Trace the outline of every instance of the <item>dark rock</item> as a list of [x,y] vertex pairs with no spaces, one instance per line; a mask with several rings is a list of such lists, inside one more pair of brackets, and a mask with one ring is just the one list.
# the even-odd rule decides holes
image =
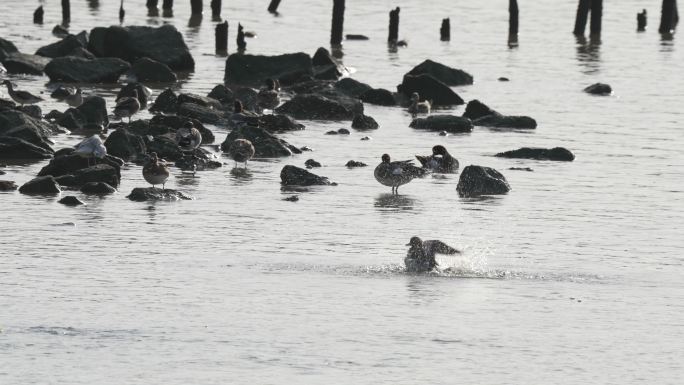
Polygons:
[[56,81],[82,83],[116,83],[120,76],[130,68],[130,65],[124,61],[116,58],[102,58],[91,60],[73,57],[61,57],[51,60],[45,68],[45,72],[51,81]]
[[301,153],[301,150],[291,145],[285,141],[277,137],[260,127],[242,126],[236,128],[228,134],[225,140],[221,145],[221,150],[227,152],[234,140],[239,139],[247,139],[255,146],[255,156],[268,158],[271,157],[280,157],[289,156],[295,153]]
[[9,74],[21,74],[42,75],[46,67],[51,59],[40,56],[21,53],[16,52],[9,55],[6,59],[1,61]]
[[415,67],[406,74],[409,75],[413,75],[428,74],[432,76],[436,79],[449,86],[456,86],[469,85],[473,84],[473,76],[464,71],[459,69],[455,69],[428,59]]
[[23,194],[59,194],[61,190],[58,183],[56,181],[52,176],[48,175],[49,176],[43,176],[37,177],[26,183],[19,188],[19,192]]
[[5,136],[0,136],[0,159],[47,159],[52,158],[53,153],[42,147],[37,146],[17,137]]
[[161,158],[166,159],[172,161],[177,161],[183,157],[183,153],[180,148],[176,143],[174,139],[166,136],[157,136],[151,141],[146,141],[146,145],[148,153],[155,152]]
[[81,201],[81,200],[74,196],[65,196],[65,197],[59,200],[58,203],[68,206],[74,206],[85,205],[85,203]]
[[146,57],[136,60],[131,69],[131,71],[135,76],[138,82],[173,82],[177,81],[177,77],[173,71],[167,65]]
[[351,160],[347,162],[345,166],[349,168],[364,167],[368,166],[367,165],[367,164],[357,161]]
[[146,188],[134,188],[127,197],[132,201],[144,202],[145,201],[155,201],[164,200],[169,201],[188,200],[192,200],[193,198],[179,191],[168,189],[161,189],[153,187]]
[[366,36],[361,34],[346,34],[345,37],[346,40],[368,40],[370,39]]
[[62,57],[67,56],[71,56],[72,51],[78,48],[84,48],[82,42],[74,35],[69,35],[59,41],[40,48],[36,51],[36,55],[52,58]]
[[14,181],[0,180],[0,191],[3,192],[10,191],[14,191],[18,189],[18,187]]
[[482,195],[488,195],[505,194],[510,191],[510,187],[504,176],[495,169],[487,167],[473,165],[469,165],[462,170],[457,187],[458,194],[462,197],[472,197]]
[[439,134],[439,136],[448,136],[448,132],[446,131],[440,131]]
[[376,129],[380,127],[379,126],[375,119],[369,116],[361,114],[355,116],[352,122],[352,128],[360,130]]
[[363,83],[351,78],[344,78],[335,83],[334,87],[344,93],[351,97],[358,98],[364,93],[373,90],[373,88],[367,84]]
[[511,81],[510,80],[510,79],[506,77],[500,77],[499,76],[498,81],[505,82]]
[[328,65],[324,66],[313,66],[314,74],[314,78],[321,80],[337,80],[347,72],[341,72],[337,66],[333,65]]
[[504,152],[496,154],[497,157],[527,159],[544,160],[559,161],[573,161],[575,158],[574,154],[570,151],[561,147],[556,147],[551,149],[541,148],[534,148],[525,147],[518,149]]
[[360,96],[361,100],[366,103],[384,106],[392,106],[397,105],[393,95],[390,91],[383,89],[372,89],[362,93]]
[[327,135],[337,135],[339,134],[338,131],[332,130],[328,131],[324,134]]
[[323,120],[353,120],[355,114],[363,114],[363,104],[358,100],[347,97],[335,99],[315,94],[300,94],[276,108],[276,113],[286,114],[298,119]]
[[208,97],[217,100],[222,104],[227,105],[232,105],[235,98],[232,90],[224,85],[221,84],[214,87],[207,96]]
[[460,105],[465,103],[459,96],[444,83],[438,80],[432,76],[427,74],[423,74],[414,76],[410,75],[405,75],[402,83],[397,87],[398,91],[409,97],[414,92],[418,92],[422,100],[430,100],[433,106],[441,106]]
[[157,97],[154,103],[150,109],[149,108],[150,112],[154,112],[171,113],[176,111],[178,104],[178,98],[174,91],[168,88]]
[[476,99],[468,102],[464,114],[463,112],[463,117],[470,118],[468,119],[474,120],[479,118],[498,113],[483,103]]
[[361,141],[365,141],[372,140],[372,138],[368,136],[365,136],[360,139]]
[[584,92],[591,94],[604,96],[612,94],[612,89],[610,85],[602,83],[596,83],[589,86],[584,89]]
[[468,104],[464,113],[463,116],[472,120],[474,125],[478,126],[501,127],[527,129],[532,129],[536,128],[537,124],[533,118],[525,116],[513,116],[503,115],[487,106],[478,100],[471,100]]
[[299,149],[301,153],[302,152],[312,152],[313,150],[313,149],[307,146],[304,146]]
[[166,134],[170,132],[174,133],[180,128],[190,123],[199,131],[202,136],[202,144],[210,144],[215,141],[215,137],[212,131],[204,126],[199,120],[194,119],[183,116],[173,115],[158,115],[149,120],[148,131],[143,133],[135,132],[140,135],[153,135],[153,136]]
[[115,187],[119,186],[119,171],[115,168],[107,164],[97,164],[97,165],[75,171],[71,174],[64,175],[54,178],[60,185],[75,188],[79,188],[87,183],[96,182],[103,182]]
[[[0,38],[0,51],[1,51],[8,55],[13,53],[17,53],[18,51],[17,47],[10,41],[2,38]],[[0,60],[4,60],[4,58],[0,56]]]
[[328,50],[320,46],[315,53],[312,59],[312,63],[314,67],[314,74],[315,78],[320,79],[335,80],[348,73],[347,69],[339,60],[332,56]]
[[5,110],[0,110],[0,137],[4,136],[20,138],[32,144],[40,147],[52,153],[53,151],[48,143],[47,137],[59,131],[57,127],[42,120],[36,119],[21,111],[14,109],[7,109]]
[[210,107],[207,107],[191,103],[183,103],[178,106],[177,113],[180,115],[198,120],[203,123],[221,125],[229,125],[229,115],[225,112],[221,110],[217,110]]
[[179,31],[172,24],[166,24],[158,28],[143,26],[120,27],[114,26],[106,28],[102,27],[96,27],[91,31],[88,49],[99,57],[116,57],[132,63],[141,58],[145,57],[167,65],[171,70],[178,71],[193,70],[195,65],[194,60]]
[[341,135],[350,135],[351,133],[348,129],[342,128],[341,128],[337,130],[337,133]]
[[318,162],[313,159],[309,159],[305,161],[305,167],[309,169],[311,168],[315,168],[322,167],[321,163]]
[[[242,103],[244,110],[249,111],[255,112],[259,111],[260,113],[261,109],[258,105],[258,92],[251,88],[247,87],[236,87],[234,94],[234,100],[238,100]],[[232,105],[231,110],[232,112]]]
[[99,96],[90,96],[83,99],[83,103],[79,107],[67,109],[61,116],[56,118],[56,123],[71,130],[82,130],[92,128],[99,130],[109,124],[107,109],[105,99]]
[[473,129],[473,123],[470,119],[462,117],[450,115],[431,115],[426,118],[417,118],[412,121],[409,126],[410,128],[434,131],[445,131],[451,133],[458,133],[471,132]]
[[515,170],[522,171],[533,172],[533,169],[528,167],[510,167],[509,170]]
[[226,61],[225,74],[224,80],[228,84],[239,84],[255,86],[263,84],[266,79],[281,79],[282,85],[287,83],[282,82],[282,78],[287,77],[299,77],[313,74],[313,66],[311,58],[308,54],[302,53],[289,54],[274,56],[248,55],[240,55],[234,54],[229,56]]
[[37,105],[23,105],[25,106],[20,106],[16,107],[17,110],[23,112],[28,115],[35,119],[40,120],[42,119],[42,112],[41,108]]
[[194,104],[205,107],[210,107],[210,108],[219,110],[223,108],[223,105],[217,100],[212,98],[194,94],[184,94],[186,93],[178,95],[178,104],[189,103]]
[[53,27],[52,34],[58,37],[62,38],[66,37],[70,34],[69,33],[68,29],[61,25],[58,24]]
[[306,127],[302,124],[298,123],[287,115],[275,114],[267,115],[262,115],[258,117],[259,128],[260,127],[270,132],[275,133],[303,130]]
[[307,170],[290,165],[285,165],[281,171],[280,176],[282,185],[289,186],[301,186],[324,185],[334,185],[326,177],[322,177],[309,172]]
[[201,171],[214,169],[222,167],[222,163],[216,160],[214,155],[201,148],[196,148],[192,154],[186,154],[180,159],[176,161],[174,165],[178,168],[185,171]]
[[112,186],[104,182],[90,182],[83,185],[80,190],[83,193],[89,195],[107,195],[116,192],[116,189]]
[[108,155],[103,158],[96,158],[88,159],[73,153],[73,148],[57,150],[54,158],[45,166],[39,171],[38,176],[42,176],[51,175],[57,178],[66,175],[74,175],[80,170],[89,168],[90,164],[99,165],[106,165],[116,170],[116,179],[120,180],[120,169],[123,164],[123,160],[112,155]]
[[127,160],[134,159],[146,153],[146,147],[143,139],[139,136],[131,133],[124,128],[119,128],[111,133],[105,141],[104,144],[107,149],[108,154]]
[[73,87],[66,87],[62,85],[59,85],[51,94],[50,96],[55,99],[62,100],[73,94],[75,92],[75,88]]
[[285,198],[283,198],[283,201],[295,202],[299,201],[299,197],[297,195],[293,195]]
[[118,102],[121,99],[125,97],[133,97],[137,94],[137,98],[141,106],[141,108],[145,108],[151,96],[151,90],[139,82],[133,82],[125,85],[119,91],[115,100]]

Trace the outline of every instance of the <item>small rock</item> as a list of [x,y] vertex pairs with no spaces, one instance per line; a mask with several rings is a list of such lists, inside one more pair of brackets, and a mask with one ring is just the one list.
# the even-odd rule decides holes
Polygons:
[[99,58],[92,60],[70,56],[54,58],[46,65],[44,70],[51,81],[55,82],[60,81],[74,83],[116,83],[120,76],[128,70],[131,66],[126,62],[117,58]]
[[343,135],[350,135],[351,133],[348,129],[344,128],[341,128],[337,130],[338,134]]
[[159,62],[146,57],[144,57],[137,60],[131,67],[131,71],[136,77],[138,82],[173,82],[177,81],[177,77],[173,71],[165,64]]
[[299,201],[299,197],[297,195],[293,195],[285,198],[283,198],[283,202],[284,201],[296,202]]
[[148,201],[169,200],[173,201],[182,200],[192,200],[193,198],[179,191],[170,189],[161,189],[154,187],[149,187],[147,188],[134,188],[127,198],[133,201],[143,202]]
[[473,129],[473,122],[468,118],[451,115],[432,115],[425,118],[417,118],[412,121],[409,126],[410,128],[434,131],[445,131],[451,133],[462,133],[471,132]]
[[562,147],[556,147],[551,149],[523,147],[519,149],[504,152],[496,154],[495,156],[507,158],[530,159],[540,160],[563,161],[572,161],[576,158],[573,153],[567,149]]
[[596,83],[589,86],[584,89],[584,92],[591,94],[596,95],[606,96],[612,94],[612,88],[610,85],[602,83]]
[[322,167],[321,163],[318,162],[313,159],[309,159],[305,161],[305,164],[306,168],[315,168]]
[[259,127],[242,126],[236,128],[229,134],[221,145],[222,151],[227,152],[232,144],[237,139],[247,139],[255,146],[255,157],[268,158],[290,156],[294,153],[301,153],[301,151],[284,140],[279,138],[265,130]]
[[212,98],[220,102],[225,105],[229,105],[233,103],[234,99],[234,95],[232,90],[224,85],[220,84],[213,88],[207,96],[207,97]]
[[448,132],[446,131],[440,131],[439,134],[439,136],[448,136]]
[[334,88],[350,96],[355,98],[359,98],[364,93],[373,89],[370,85],[363,83],[349,77],[347,77],[335,82]]
[[172,89],[168,88],[156,97],[154,104],[149,108],[150,112],[174,113],[176,111],[178,104],[178,97]]
[[377,129],[379,126],[375,119],[369,116],[362,114],[355,116],[352,122],[352,128],[361,130],[372,129]]
[[75,90],[73,87],[66,87],[62,85],[60,85],[49,95],[53,98],[61,100],[73,94]]
[[307,146],[304,146],[300,148],[300,151],[305,152],[312,152],[313,150],[313,149]]
[[422,74],[428,74],[440,81],[449,86],[456,86],[469,85],[473,84],[473,76],[462,70],[449,67],[440,63],[428,59],[415,67],[406,74],[414,76]]
[[90,182],[83,185],[80,190],[82,193],[90,195],[105,195],[110,194],[116,192],[116,189],[110,185],[104,182]]
[[61,190],[58,183],[52,176],[48,175],[35,178],[21,186],[19,189],[20,193],[25,194],[59,194]]
[[431,100],[433,106],[443,106],[460,105],[465,103],[463,99],[457,94],[446,84],[429,74],[409,75],[404,76],[402,84],[397,87],[398,91],[409,97],[414,92],[419,93],[421,99]]
[[337,131],[333,130],[329,131],[328,131],[324,134],[327,135],[338,135],[339,133]]
[[500,77],[499,76],[498,81],[505,82],[511,81],[510,80],[510,79],[506,77]]
[[55,25],[52,31],[52,34],[58,37],[63,38],[69,35],[69,30],[61,25],[57,24],[58,25]]
[[462,170],[457,187],[458,194],[462,197],[472,197],[482,195],[490,195],[505,194],[510,191],[510,186],[503,175],[493,168],[473,165],[469,165]]
[[366,36],[361,34],[346,34],[345,37],[346,40],[368,40],[370,39]]
[[508,169],[510,170],[525,171],[529,172],[533,172],[533,169],[528,167],[512,167]]
[[363,137],[359,140],[365,141],[372,140],[372,138],[368,136],[365,136]]
[[359,96],[362,101],[366,103],[384,106],[392,106],[397,105],[393,95],[389,90],[383,89],[372,89],[364,92]]
[[58,203],[63,204],[67,206],[72,206],[85,205],[85,203],[83,202],[75,196],[65,196],[65,197],[59,200]]
[[351,160],[347,162],[345,166],[349,168],[364,167],[368,166],[367,165],[367,164],[357,161]]
[[280,176],[282,185],[287,186],[301,186],[324,185],[337,185],[328,181],[328,178],[319,176],[311,173],[308,171],[291,165],[287,165],[282,168]]
[[[2,180],[0,180],[0,191],[13,191],[18,189],[18,187],[14,181]],[[2,173],[4,172],[0,171],[0,175],[4,174]]]

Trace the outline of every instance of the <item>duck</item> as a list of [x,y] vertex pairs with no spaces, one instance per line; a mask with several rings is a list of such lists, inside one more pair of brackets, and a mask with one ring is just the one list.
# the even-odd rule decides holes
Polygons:
[[83,104],[82,90],[78,87],[73,94],[70,94],[64,99],[70,107],[78,107]]
[[250,140],[244,139],[235,139],[231,144],[228,151],[229,155],[236,163],[236,168],[238,163],[244,163],[244,167],[246,170],[247,161],[253,157],[255,153],[255,149],[253,145]]
[[114,115],[120,118],[128,117],[129,119],[128,123],[130,124],[131,120],[131,116],[138,112],[141,107],[140,103],[138,99],[138,95],[137,90],[133,89],[133,96],[121,98],[116,104],[114,111]]
[[268,109],[273,112],[276,107],[280,104],[279,92],[278,91],[279,86],[278,81],[270,78],[266,80],[266,88],[260,90],[257,96],[257,104],[263,109]]
[[398,195],[398,190],[399,186],[409,183],[414,178],[425,174],[425,170],[412,164],[413,160],[397,161],[391,162],[390,156],[387,154],[383,154],[381,158],[382,162],[374,169],[374,175],[376,180],[383,185],[392,187],[392,193]]
[[244,106],[240,100],[236,100],[234,103],[234,112],[230,117],[228,126],[232,128],[239,128],[246,125],[251,125],[258,126],[258,118],[254,116],[247,114],[244,110]]
[[34,104],[44,100],[43,99],[28,92],[19,90],[14,90],[12,83],[8,80],[4,80],[3,84],[7,87],[9,96],[17,103],[21,105],[21,106]]
[[431,108],[431,102],[429,101],[420,102],[420,97],[417,92],[413,92],[411,96],[411,103],[408,108],[408,112],[412,114],[414,117],[419,114],[430,114]]
[[418,273],[423,273],[431,271],[438,266],[435,258],[436,254],[443,254],[448,255],[459,254],[460,251],[438,240],[423,240],[417,236],[412,236],[407,246],[411,246],[410,247],[404,260],[407,272]]
[[424,156],[416,155],[417,160],[419,161],[424,169],[439,173],[453,173],[457,171],[459,167],[459,163],[457,159],[450,155],[444,146],[440,145],[437,145],[432,148],[432,155]]
[[165,190],[165,184],[170,174],[170,172],[163,160],[160,160],[155,152],[150,153],[150,159],[144,166],[142,172],[144,179],[154,187],[159,184],[162,184],[162,189]]
[[103,143],[101,139],[98,135],[94,135],[90,137],[85,139],[75,146],[75,149],[74,153],[88,160],[88,166],[90,166],[90,159],[100,159],[104,158],[107,154],[107,150]]
[[175,136],[175,140],[176,144],[180,147],[181,151],[186,152],[192,152],[200,146],[202,142],[202,137],[200,132],[194,126],[191,122],[187,122],[185,125],[177,130]]

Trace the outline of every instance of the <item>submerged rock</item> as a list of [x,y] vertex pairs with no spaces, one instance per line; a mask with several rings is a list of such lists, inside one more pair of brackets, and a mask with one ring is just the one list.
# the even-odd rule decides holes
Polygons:
[[528,159],[542,160],[561,161],[572,161],[576,158],[573,153],[565,148],[561,147],[557,147],[549,149],[543,148],[536,148],[525,147],[518,149],[504,152],[496,154],[497,157]]
[[120,59],[114,58],[100,58],[92,60],[74,57],[58,57],[49,62],[45,68],[45,72],[51,81],[55,82],[59,81],[63,82],[84,83],[116,83],[121,75],[131,68],[128,63]]
[[351,160],[347,162],[345,166],[349,168],[364,167],[368,166],[367,165],[367,164],[357,161]]
[[305,161],[305,167],[309,169],[312,168],[317,168],[322,167],[321,163],[318,162],[313,159],[309,159]]
[[324,185],[336,185],[330,182],[327,177],[322,177],[314,174],[304,169],[291,165],[287,165],[282,168],[280,176],[282,185],[287,186],[301,186]]
[[413,75],[428,74],[440,81],[449,86],[456,86],[469,85],[473,84],[473,76],[462,70],[449,67],[440,63],[428,59],[415,67],[406,74],[409,75]]
[[313,75],[313,65],[311,57],[305,53],[294,53],[274,56],[250,55],[233,55],[227,56],[224,79],[226,84],[240,84],[245,85],[258,86],[264,83],[266,79],[298,78],[304,75]]
[[192,200],[193,198],[179,191],[170,189],[161,189],[154,187],[149,187],[147,188],[134,188],[127,197],[129,200],[141,202],[148,201],[165,201]]
[[469,165],[462,170],[457,187],[458,194],[462,197],[472,197],[482,195],[490,195],[505,194],[510,191],[510,187],[504,176],[496,170],[492,168],[474,165]]
[[605,96],[612,94],[612,88],[610,85],[602,83],[595,83],[585,88],[583,91],[590,94]]
[[26,183],[19,188],[19,192],[23,194],[47,194],[45,195],[59,194],[61,190],[58,183],[52,176],[48,175],[49,176],[43,176],[37,177]]
[[68,206],[75,206],[84,205],[86,204],[75,196],[65,196],[65,197],[59,200],[58,203]]
[[116,189],[112,186],[104,182],[90,182],[83,185],[80,190],[83,193],[89,195],[106,195],[111,194],[116,192]]
[[445,131],[449,133],[460,133],[471,132],[473,129],[473,123],[470,119],[452,115],[432,115],[425,118],[417,118],[412,121],[409,126],[410,128],[434,131]]
[[364,130],[377,129],[380,127],[379,126],[375,119],[369,116],[362,114],[356,115],[352,121],[352,128],[360,130]]
[[419,93],[421,100],[430,100],[433,106],[443,106],[460,105],[465,103],[463,99],[458,95],[447,85],[430,75],[426,74],[418,75],[405,75],[402,83],[397,87],[398,91],[404,94],[405,96],[410,97],[413,92]]

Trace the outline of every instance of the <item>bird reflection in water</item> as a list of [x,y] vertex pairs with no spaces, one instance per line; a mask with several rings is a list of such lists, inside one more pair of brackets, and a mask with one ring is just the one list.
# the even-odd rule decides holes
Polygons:
[[386,209],[390,211],[400,211],[411,210],[414,208],[416,201],[415,199],[408,196],[400,195],[388,194],[384,193],[375,198],[374,207],[382,209]]
[[582,72],[588,74],[596,73],[600,71],[600,48],[601,42],[600,37],[593,36],[588,39],[583,36],[576,36],[577,46],[577,59],[580,66],[584,68]]
[[248,169],[240,167],[234,167],[230,172],[231,177],[235,180],[235,181],[244,183],[247,182],[251,182],[253,178],[253,175]]
[[426,275],[414,276],[416,275],[407,277],[406,287],[411,301],[414,305],[422,305],[429,304],[440,298],[443,298],[443,294],[435,290],[438,281],[433,279],[426,279]]
[[175,180],[177,185],[182,186],[195,186],[199,185],[200,178],[196,176],[197,175],[193,172],[182,172],[180,175],[176,175]]

